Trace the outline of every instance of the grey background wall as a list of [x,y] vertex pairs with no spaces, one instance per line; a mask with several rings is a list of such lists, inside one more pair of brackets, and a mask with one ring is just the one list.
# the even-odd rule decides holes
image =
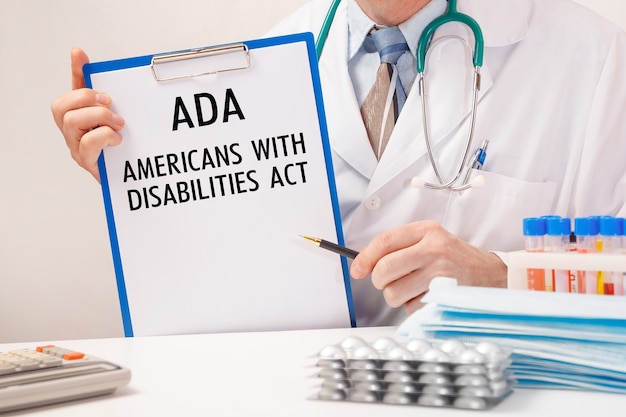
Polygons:
[[[70,88],[69,53],[72,47],[79,46],[87,51],[93,61],[98,61],[234,41],[259,37],[276,22],[303,4],[306,0],[180,0],[174,1],[152,0],[60,0],[50,1],[28,0],[0,0],[0,342],[10,342],[112,337],[123,335],[113,268],[100,188],[93,178],[74,163],[51,117],[50,106],[53,99]],[[621,0],[577,0],[625,28],[626,24],[626,3]]]

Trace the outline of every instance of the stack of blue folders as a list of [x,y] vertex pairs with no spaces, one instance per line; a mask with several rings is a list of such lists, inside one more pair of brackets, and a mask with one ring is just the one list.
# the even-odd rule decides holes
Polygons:
[[513,370],[518,387],[572,389],[626,393],[626,296],[615,296],[576,294],[461,286],[456,286],[456,280],[445,278],[436,278],[431,284],[429,292],[422,300],[426,305],[408,318],[397,329],[398,336],[427,338],[434,341],[454,338],[469,344],[490,341],[512,350],[512,364],[509,369]]

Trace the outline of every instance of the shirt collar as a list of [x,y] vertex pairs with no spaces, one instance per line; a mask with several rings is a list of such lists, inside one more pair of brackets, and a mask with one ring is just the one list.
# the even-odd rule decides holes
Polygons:
[[[414,57],[416,54],[417,44],[420,36],[426,26],[437,17],[442,15],[447,8],[447,0],[431,0],[428,4],[415,14],[404,22],[398,25],[408,43],[409,48]],[[360,49],[367,35],[375,24],[362,10],[355,0],[349,0],[347,5],[348,27],[348,60],[350,60]]]

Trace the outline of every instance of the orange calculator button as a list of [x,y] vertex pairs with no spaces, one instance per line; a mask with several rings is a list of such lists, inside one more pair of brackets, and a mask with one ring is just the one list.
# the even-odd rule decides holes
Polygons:
[[85,355],[84,353],[78,352],[69,352],[71,353],[67,353],[63,354],[63,359],[68,360],[73,360],[82,359]]
[[53,345],[45,345],[47,346],[42,346],[36,347],[36,351],[41,353],[45,349],[50,349],[56,347]]

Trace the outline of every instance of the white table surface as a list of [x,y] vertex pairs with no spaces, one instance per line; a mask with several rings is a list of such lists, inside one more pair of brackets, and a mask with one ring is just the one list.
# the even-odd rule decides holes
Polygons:
[[622,395],[575,391],[517,389],[495,408],[484,411],[463,410],[459,409],[310,400],[319,382],[312,378],[314,357],[322,347],[339,342],[348,336],[360,336],[369,341],[384,336],[393,336],[395,327],[370,328],[250,333],[217,334],[62,341],[44,341],[37,343],[0,344],[0,351],[52,343],[106,359],[131,369],[132,378],[129,384],[111,395],[24,411],[10,413],[4,415],[63,416],[283,416],[297,417],[314,416],[414,416],[419,413],[431,416],[467,416],[487,414],[491,416],[624,416],[626,412],[626,396]]

